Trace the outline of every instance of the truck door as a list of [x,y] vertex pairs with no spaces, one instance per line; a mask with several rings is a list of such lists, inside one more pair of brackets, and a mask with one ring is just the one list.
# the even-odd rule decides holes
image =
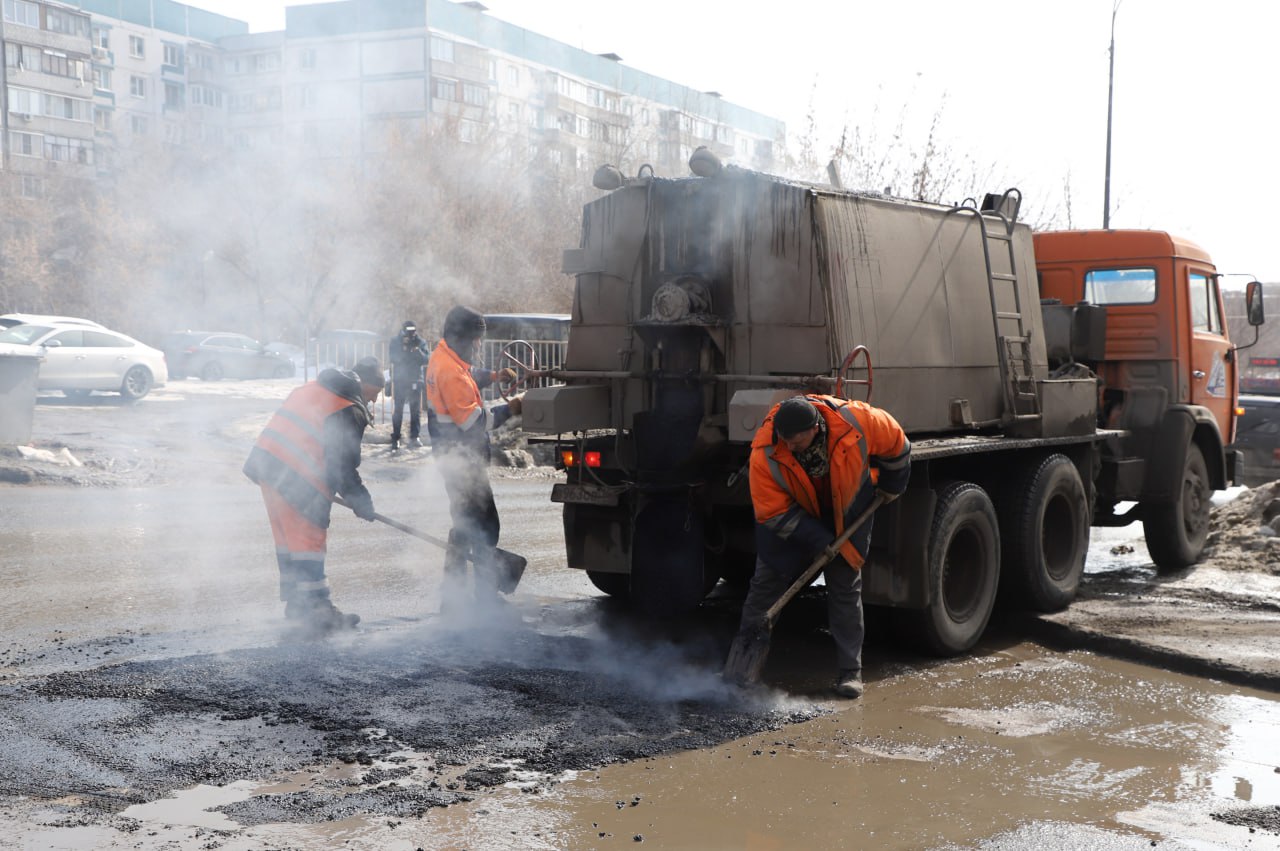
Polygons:
[[1227,357],[1232,347],[1226,335],[1217,277],[1206,270],[1188,268],[1186,280],[1191,328],[1190,362],[1182,366],[1188,373],[1190,403],[1208,408],[1217,419],[1224,443],[1230,442],[1234,436],[1231,429],[1236,385],[1236,363]]

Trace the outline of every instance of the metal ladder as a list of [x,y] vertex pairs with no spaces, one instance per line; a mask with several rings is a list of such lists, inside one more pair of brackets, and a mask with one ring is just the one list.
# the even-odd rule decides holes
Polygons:
[[[987,195],[981,208],[970,198],[949,212],[973,214],[980,228],[993,322],[1006,405],[1006,422],[1027,421],[1040,418],[1041,409],[1034,376],[1031,352],[1031,336],[1023,309],[1016,268],[1013,232],[1021,197],[1020,190],[1012,188],[999,196]],[[996,271],[993,260],[993,243],[1002,243],[1008,271]],[[1001,310],[998,289],[1002,283],[1012,291],[1013,310]]]

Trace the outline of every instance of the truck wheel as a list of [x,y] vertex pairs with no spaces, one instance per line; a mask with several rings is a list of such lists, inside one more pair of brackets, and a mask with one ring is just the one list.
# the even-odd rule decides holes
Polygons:
[[[702,517],[690,504],[689,499],[683,495],[677,498],[656,498],[640,509],[634,520],[632,563],[629,591],[632,604],[639,613],[648,617],[666,619],[684,616],[695,610],[709,590],[706,566]],[[711,575],[709,584],[713,586],[719,575]]]
[[1000,545],[996,513],[990,497],[979,485],[966,482],[949,482],[939,488],[932,526],[928,558],[932,600],[928,608],[918,613],[917,631],[927,651],[942,656],[955,656],[975,646],[984,631],[994,606],[999,576]]
[[610,597],[624,601],[629,600],[629,589],[630,579],[629,574],[594,571],[587,570],[587,575],[592,584],[599,590]]
[[1199,559],[1208,536],[1210,503],[1212,493],[1206,464],[1200,448],[1193,442],[1188,446],[1181,482],[1181,493],[1173,502],[1152,504],[1143,507],[1143,527],[1148,551],[1159,573],[1167,573],[1190,567]]
[[1015,480],[1003,499],[1000,513],[1001,553],[1001,584],[1018,603],[1036,611],[1049,612],[1064,609],[1074,599],[1087,555],[1090,529],[1086,493],[1076,466],[1063,454],[1054,454],[1044,459],[1037,467],[1027,470]]

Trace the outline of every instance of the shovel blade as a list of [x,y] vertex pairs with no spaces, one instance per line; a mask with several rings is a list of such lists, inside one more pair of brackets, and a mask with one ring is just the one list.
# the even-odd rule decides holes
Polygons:
[[721,676],[725,681],[743,687],[759,683],[770,648],[770,634],[768,630],[761,629],[748,632],[739,632],[735,637]]
[[495,573],[495,586],[499,592],[509,595],[514,592],[520,581],[527,564],[527,559],[519,555],[496,547],[491,563],[491,568]]

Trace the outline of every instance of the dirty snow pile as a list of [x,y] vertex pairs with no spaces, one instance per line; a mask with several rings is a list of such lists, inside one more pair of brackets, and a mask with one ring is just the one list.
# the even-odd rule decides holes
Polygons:
[[1251,489],[1244,489],[1237,498],[1213,509],[1210,518],[1210,531],[1203,563],[1224,570],[1248,570],[1280,575],[1280,480]]

